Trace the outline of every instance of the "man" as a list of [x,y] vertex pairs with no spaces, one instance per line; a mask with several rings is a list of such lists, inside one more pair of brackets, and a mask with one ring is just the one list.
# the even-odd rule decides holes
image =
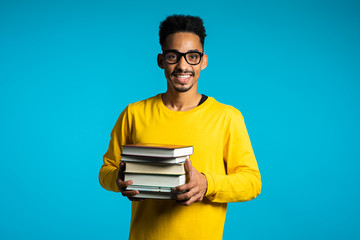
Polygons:
[[[167,81],[167,91],[151,98],[129,105],[121,114],[111,134],[111,139],[108,150],[105,155],[99,177],[101,185],[106,189],[121,193],[132,201],[132,212],[130,232],[130,239],[222,239],[226,210],[228,202],[248,201],[254,198],[260,193],[261,185],[260,175],[242,115],[238,110],[230,106],[219,103],[214,98],[199,94],[197,89],[200,72],[207,67],[207,56],[204,52],[204,39],[206,35],[202,20],[197,17],[178,15],[174,15],[165,19],[160,26],[160,42],[162,49],[162,53],[158,55],[157,61],[160,68],[164,70]],[[195,148],[191,160],[186,160],[185,167],[188,177],[188,183],[175,188],[175,192],[183,192],[176,195],[174,200],[159,200],[149,199],[138,201],[134,196],[139,193],[135,191],[127,191],[126,187],[132,184],[131,180],[123,181],[124,164],[120,162],[122,145],[133,143],[153,143],[166,144],[191,145]]]

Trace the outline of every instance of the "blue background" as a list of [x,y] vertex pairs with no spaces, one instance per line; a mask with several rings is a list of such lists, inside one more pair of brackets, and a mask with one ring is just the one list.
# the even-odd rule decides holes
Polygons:
[[251,202],[229,204],[223,239],[360,239],[359,151],[360,119],[359,97],[360,63],[360,1],[147,1],[34,1],[0,0],[0,181],[1,187],[0,210],[0,239],[127,239],[130,219],[130,202],[119,194],[106,191],[98,184],[98,172],[109,141],[110,132],[119,114],[128,103],[138,101],[166,90],[166,82],[162,71],[157,67],[156,57],[160,50],[158,42],[158,24],[168,15],[175,13],[198,15],[204,19],[208,36],[205,42],[205,50],[209,58],[208,68],[203,71],[199,81],[199,91],[237,108],[243,113],[262,175],[263,187],[261,195]]

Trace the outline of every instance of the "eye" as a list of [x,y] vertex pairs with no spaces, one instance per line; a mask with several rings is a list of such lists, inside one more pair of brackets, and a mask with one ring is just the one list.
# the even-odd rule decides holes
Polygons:
[[190,61],[191,60],[194,61],[194,60],[198,60],[199,56],[200,57],[198,53],[190,53],[188,57]]
[[197,62],[199,60],[200,56],[198,53],[189,53],[187,57],[189,61],[193,62]]
[[178,57],[176,54],[172,53],[167,53],[166,55],[166,59],[172,61],[176,60]]

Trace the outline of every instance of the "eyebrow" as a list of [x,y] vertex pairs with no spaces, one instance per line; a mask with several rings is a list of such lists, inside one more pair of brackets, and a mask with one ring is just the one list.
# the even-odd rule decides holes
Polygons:
[[[192,49],[184,53],[191,52],[203,52],[198,50],[198,49]],[[162,51],[174,51],[182,53],[183,52],[181,52],[176,49],[167,49]]]

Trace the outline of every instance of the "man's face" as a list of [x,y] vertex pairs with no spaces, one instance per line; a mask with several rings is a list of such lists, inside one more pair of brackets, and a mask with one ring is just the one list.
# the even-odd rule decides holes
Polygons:
[[[178,62],[174,64],[170,64],[166,62],[164,57],[161,53],[158,56],[158,64],[160,68],[164,69],[166,78],[168,83],[168,88],[172,88],[179,92],[186,92],[192,89],[196,91],[197,89],[197,82],[200,75],[201,70],[206,68],[207,64],[207,56],[204,54],[199,64],[195,65],[191,65],[186,61],[183,55]],[[199,36],[193,33],[185,32],[178,32],[167,36],[163,51],[169,50],[173,50],[177,51],[181,53],[186,53],[190,51],[195,51],[202,52],[203,48]]]

